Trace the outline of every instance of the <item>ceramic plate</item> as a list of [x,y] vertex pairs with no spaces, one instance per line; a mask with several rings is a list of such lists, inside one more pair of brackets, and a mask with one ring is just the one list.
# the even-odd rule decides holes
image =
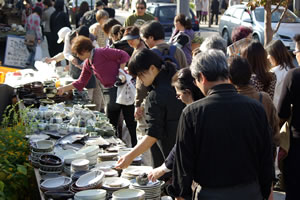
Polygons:
[[32,135],[25,136],[29,138],[28,139],[32,142],[35,142],[43,140],[46,140],[50,138],[51,137],[45,134],[34,134]]
[[53,142],[49,140],[41,140],[36,142],[36,148],[38,149],[42,149],[40,150],[44,149],[48,149],[53,147],[54,146],[54,142]]
[[134,176],[142,175],[140,174],[146,173],[148,174],[153,168],[149,166],[130,166],[124,170],[123,173],[126,174]]
[[145,194],[146,193],[142,190],[136,189],[122,189],[117,191],[112,194],[113,199],[120,200],[130,199],[134,199],[139,198],[137,199],[142,199],[142,198]]
[[115,189],[119,189],[127,187],[129,187],[130,183],[130,181],[126,179],[117,177],[107,177],[109,178],[104,178],[102,186],[104,188],[111,189],[109,188]]
[[104,177],[104,172],[99,170],[100,171],[93,171],[83,175],[76,181],[76,186],[79,187],[88,187],[95,186],[99,184],[100,184]]
[[117,163],[117,161],[104,161],[99,163],[94,167],[99,169],[102,170],[108,170],[115,167]]
[[147,188],[157,187],[159,186],[160,188],[160,181],[156,180],[155,182],[150,181],[146,184],[148,185],[139,185],[134,178],[132,181],[131,179],[131,182],[132,186],[140,188],[144,188],[142,189]]
[[119,155],[118,153],[99,153],[98,155],[101,159],[101,157],[104,158],[115,157]]
[[75,159],[77,160],[73,160],[71,163],[72,166],[79,167],[89,165],[90,161],[86,159]]
[[89,200],[100,199],[104,197],[106,197],[106,191],[102,189],[93,189],[91,190],[87,190],[79,192],[76,193],[74,197],[82,200]]
[[56,178],[46,179],[43,183],[42,181],[41,186],[47,189],[47,188],[51,189],[67,185],[71,183],[72,181],[72,179],[68,177],[62,176]]
[[66,157],[68,155],[77,153],[75,152],[77,151],[70,149],[65,150],[61,149],[58,149],[60,150],[55,150],[55,155],[59,156],[60,158],[64,159],[64,157]]

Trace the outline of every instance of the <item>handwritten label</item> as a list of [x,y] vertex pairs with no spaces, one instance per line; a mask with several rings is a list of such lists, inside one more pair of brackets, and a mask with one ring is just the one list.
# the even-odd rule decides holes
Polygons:
[[27,59],[28,59],[29,55],[29,53],[25,44],[24,43],[25,38],[21,36],[9,35],[7,37],[6,49],[5,52],[4,61],[4,65],[8,66],[21,68],[25,68]]

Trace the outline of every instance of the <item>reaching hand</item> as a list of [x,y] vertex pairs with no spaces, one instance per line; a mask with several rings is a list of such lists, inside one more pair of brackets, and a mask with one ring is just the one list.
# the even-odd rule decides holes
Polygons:
[[132,160],[128,154],[123,156],[118,160],[116,167],[118,169],[124,169],[126,168],[132,163],[133,159]]
[[64,87],[62,87],[57,90],[57,94],[60,96],[64,94],[65,90]]
[[148,179],[152,181],[153,182],[154,182],[159,178],[165,174],[165,172],[162,167],[158,167],[154,169],[148,174]]
[[54,60],[51,58],[46,57],[44,61],[45,62],[48,64],[49,64]]

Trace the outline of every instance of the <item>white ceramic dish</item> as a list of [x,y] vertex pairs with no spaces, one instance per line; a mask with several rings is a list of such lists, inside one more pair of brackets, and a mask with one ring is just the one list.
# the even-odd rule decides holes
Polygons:
[[64,156],[64,162],[67,164],[71,164],[72,161],[79,159],[84,159],[86,158],[85,154],[79,153],[73,153],[75,154],[71,154]]
[[69,149],[66,150],[60,149],[56,151],[55,150],[55,155],[56,155],[62,159],[63,159],[68,155],[74,154],[77,152],[75,150]]
[[62,176],[55,178],[47,179],[43,182],[41,184],[42,187],[46,189],[55,189],[53,188],[63,187],[71,184],[72,180],[71,178],[63,176]]
[[77,160],[73,160],[71,163],[71,166],[77,167],[81,167],[89,165],[90,161],[86,159],[75,159]]
[[100,153],[97,155],[101,158],[106,158],[115,157],[119,155],[119,153],[113,152],[109,153]]
[[99,163],[94,167],[99,169],[101,170],[106,171],[107,171],[111,169],[116,166],[117,162],[118,161],[104,161]]
[[106,195],[106,191],[102,189],[94,189],[90,190],[87,190],[79,192],[76,193],[74,197],[75,199],[86,200],[94,200],[105,199]]
[[41,141],[42,140],[46,140],[50,138],[51,137],[45,134],[34,134],[32,135],[28,135],[29,140],[33,142]]
[[37,141],[36,144],[37,149],[42,149],[40,150],[52,148],[54,146],[54,142],[49,140],[39,140],[41,141]]
[[78,152],[79,153],[85,153],[87,157],[92,156],[98,153],[99,153],[100,149],[99,150],[99,146],[93,145],[94,146],[89,146],[81,148]]
[[104,178],[102,186],[105,189],[120,189],[124,188],[129,187],[130,183],[130,181],[126,179],[118,177],[107,177],[109,178]]
[[122,189],[117,191],[112,194],[112,199],[115,200],[140,200],[144,199],[145,193],[143,190],[135,189]]
[[148,174],[153,168],[149,166],[130,166],[124,170],[123,173],[131,176],[135,176],[142,175],[140,174],[146,173]]
[[104,177],[104,172],[99,170],[100,171],[93,171],[83,175],[76,181],[76,186],[79,187],[91,187],[99,185],[102,181]]

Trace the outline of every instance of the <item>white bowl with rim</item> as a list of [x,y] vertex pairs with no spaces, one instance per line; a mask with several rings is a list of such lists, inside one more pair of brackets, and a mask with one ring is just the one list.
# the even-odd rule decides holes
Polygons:
[[135,189],[122,189],[117,191],[112,194],[112,200],[144,200],[145,198],[145,192],[143,190]]
[[80,177],[76,182],[76,186],[79,187],[93,187],[98,185],[101,184],[104,177],[104,172],[100,170],[98,171],[93,171],[85,174]]
[[106,196],[106,190],[100,189],[90,189],[92,190],[88,190],[77,192],[74,197],[74,198],[80,200],[100,200],[104,199],[105,200]]

